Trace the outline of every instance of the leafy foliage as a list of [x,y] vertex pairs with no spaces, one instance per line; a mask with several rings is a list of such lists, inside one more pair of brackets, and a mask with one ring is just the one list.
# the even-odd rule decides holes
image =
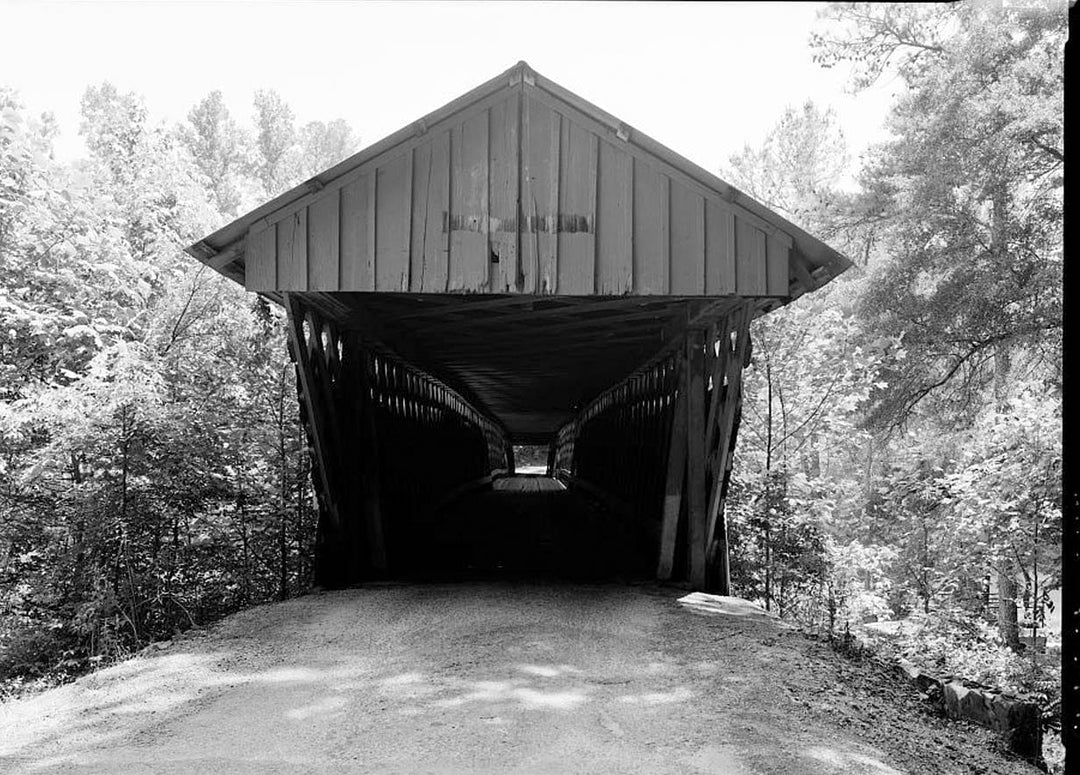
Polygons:
[[1065,14],[980,3],[929,6],[840,3],[826,9],[811,42],[823,66],[849,66],[855,91],[886,75],[904,86],[887,122],[893,137],[869,151],[854,192],[840,189],[847,155],[833,114],[810,104],[786,111],[762,144],[733,156],[725,173],[738,186],[853,256],[857,266],[824,289],[753,323],[754,361],[744,376],[744,410],[727,513],[733,549],[732,576],[737,593],[758,599],[784,616],[832,633],[863,625],[885,628],[891,648],[925,666],[1008,688],[1033,690],[1052,710],[1060,686],[1052,658],[1030,647],[1046,629],[1051,592],[1060,587],[1061,485],[1062,58]]
[[[63,166],[52,159],[53,121],[27,115],[14,92],[0,92],[0,444],[0,674],[13,691],[26,681],[53,681],[253,602],[301,591],[310,583],[315,511],[308,483],[308,459],[296,412],[294,379],[284,346],[281,315],[181,254],[181,248],[234,214],[238,206],[262,196],[263,182],[250,171],[272,171],[274,187],[294,183],[281,158],[306,159],[299,140],[265,159],[248,131],[234,123],[215,91],[191,110],[189,126],[152,126],[141,99],[104,84],[86,90],[82,129],[91,158]],[[319,165],[354,141],[347,125],[336,121],[317,143]],[[259,96],[277,112],[270,125],[276,138],[299,138],[286,105],[273,94]]]

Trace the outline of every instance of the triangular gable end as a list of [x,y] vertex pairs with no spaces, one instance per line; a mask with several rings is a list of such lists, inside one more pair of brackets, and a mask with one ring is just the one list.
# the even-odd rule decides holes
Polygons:
[[824,284],[850,264],[838,253],[717,178],[520,63],[502,75],[232,223],[188,249],[190,253],[254,291],[363,291],[429,293],[490,293],[773,297],[779,304]]

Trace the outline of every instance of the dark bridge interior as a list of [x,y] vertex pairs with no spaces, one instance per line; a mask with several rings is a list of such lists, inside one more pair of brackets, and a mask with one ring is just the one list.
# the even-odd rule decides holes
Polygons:
[[655,559],[650,537],[634,531],[635,526],[581,491],[543,474],[528,474],[496,479],[490,486],[469,493],[418,520],[409,529],[417,536],[415,552],[411,552],[401,575],[422,579],[469,578],[478,576],[508,578],[561,578],[592,581],[652,577]]

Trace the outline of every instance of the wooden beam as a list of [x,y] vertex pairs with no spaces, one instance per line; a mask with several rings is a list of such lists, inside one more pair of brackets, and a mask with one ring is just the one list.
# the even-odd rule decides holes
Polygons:
[[[661,527],[659,556],[656,576],[660,580],[667,580],[672,577],[680,512],[681,512],[685,477],[687,446],[687,427],[686,394],[685,390],[680,390],[673,408],[673,419],[670,432]],[[680,372],[685,370],[684,362],[680,357]]]
[[727,382],[722,411],[718,419],[716,431],[719,443],[714,465],[708,504],[706,543],[718,572],[710,575],[716,576],[718,589],[721,594],[730,594],[730,576],[726,520],[723,514],[724,483],[734,450],[734,424],[741,400],[741,388],[743,365],[749,345],[749,326],[753,316],[753,304],[747,301],[741,310],[734,314],[734,327],[737,335],[734,350],[727,356],[726,373]]
[[704,589],[706,581],[706,512],[708,501],[705,478],[705,460],[704,353],[704,332],[698,328],[687,332],[686,339],[686,356],[683,386],[687,396],[686,410],[687,426],[687,451],[686,474],[688,533],[688,579],[695,588]]
[[238,258],[243,255],[246,239],[241,239],[230,245],[224,250],[204,260],[204,263],[211,268],[219,272]]
[[336,494],[332,486],[332,477],[330,473],[330,459],[331,451],[328,446],[329,438],[324,409],[321,399],[321,389],[316,385],[308,348],[303,331],[304,311],[294,294],[284,293],[283,299],[288,319],[287,331],[296,366],[302,394],[300,398],[305,404],[319,475],[319,480],[330,525],[335,531],[340,530],[341,523]]

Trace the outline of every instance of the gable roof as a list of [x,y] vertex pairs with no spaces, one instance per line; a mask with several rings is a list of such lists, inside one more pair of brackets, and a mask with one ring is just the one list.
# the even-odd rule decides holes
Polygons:
[[[458,284],[448,269],[445,291],[598,294],[730,295],[771,296],[780,304],[823,285],[851,265],[840,253],[711,173],[519,62],[507,71],[237,219],[187,248],[189,254],[246,287],[275,296],[279,290],[350,290],[433,291],[409,274],[410,254],[422,249],[409,236],[430,227],[401,222],[396,208],[376,209],[375,182],[385,172],[391,186],[400,176],[411,218],[414,195],[412,159],[426,148],[430,165],[435,143],[457,139],[469,153],[466,123],[481,110],[489,116],[509,104],[519,106],[525,119],[506,120],[506,135],[517,143],[508,175],[522,204],[506,202],[507,217],[493,227],[495,201],[489,206],[487,182],[470,212],[451,216],[449,184],[443,213],[429,213],[446,236],[445,262],[453,263],[453,232],[481,234],[496,248],[497,230],[517,248],[514,264],[505,260],[497,270],[506,273],[505,284],[492,277],[487,242],[473,251],[477,269],[471,276],[466,268]],[[595,234],[605,213],[603,173],[597,183],[596,164],[604,168],[604,151],[619,165],[630,159],[631,190],[614,206],[654,220],[613,238],[635,254],[612,257],[590,245],[596,279],[560,281],[577,270],[566,263],[544,267],[542,238],[552,240],[552,254],[576,231]],[[369,278],[358,267],[352,285],[346,283],[348,252],[333,235],[333,266],[319,264],[325,253],[308,255],[308,246],[320,244],[318,213],[330,213],[336,230],[350,185],[369,178],[371,196],[355,219],[370,245]],[[542,160],[553,176],[544,182],[545,170],[529,169],[528,112],[533,111],[534,145],[550,140],[554,154]],[[537,180],[554,207],[527,211],[525,189]],[[276,224],[301,225],[306,235],[301,253]],[[559,129],[544,129],[537,116],[551,114],[569,142],[559,151]],[[595,147],[591,164],[585,157],[568,159],[574,144],[591,143]],[[403,244],[374,244],[377,223],[383,236],[399,233]],[[565,212],[578,187],[577,200],[592,198],[578,213]],[[484,169],[492,170],[488,152],[489,124],[484,130]],[[626,263],[605,281],[606,260]],[[337,276],[338,285],[323,283],[320,274]],[[451,164],[447,150],[448,178],[461,169]],[[668,261],[658,268],[642,264],[663,258]],[[684,233],[692,233],[689,246],[679,241]],[[600,234],[605,251],[613,241]],[[407,154],[409,162],[393,167]]]

